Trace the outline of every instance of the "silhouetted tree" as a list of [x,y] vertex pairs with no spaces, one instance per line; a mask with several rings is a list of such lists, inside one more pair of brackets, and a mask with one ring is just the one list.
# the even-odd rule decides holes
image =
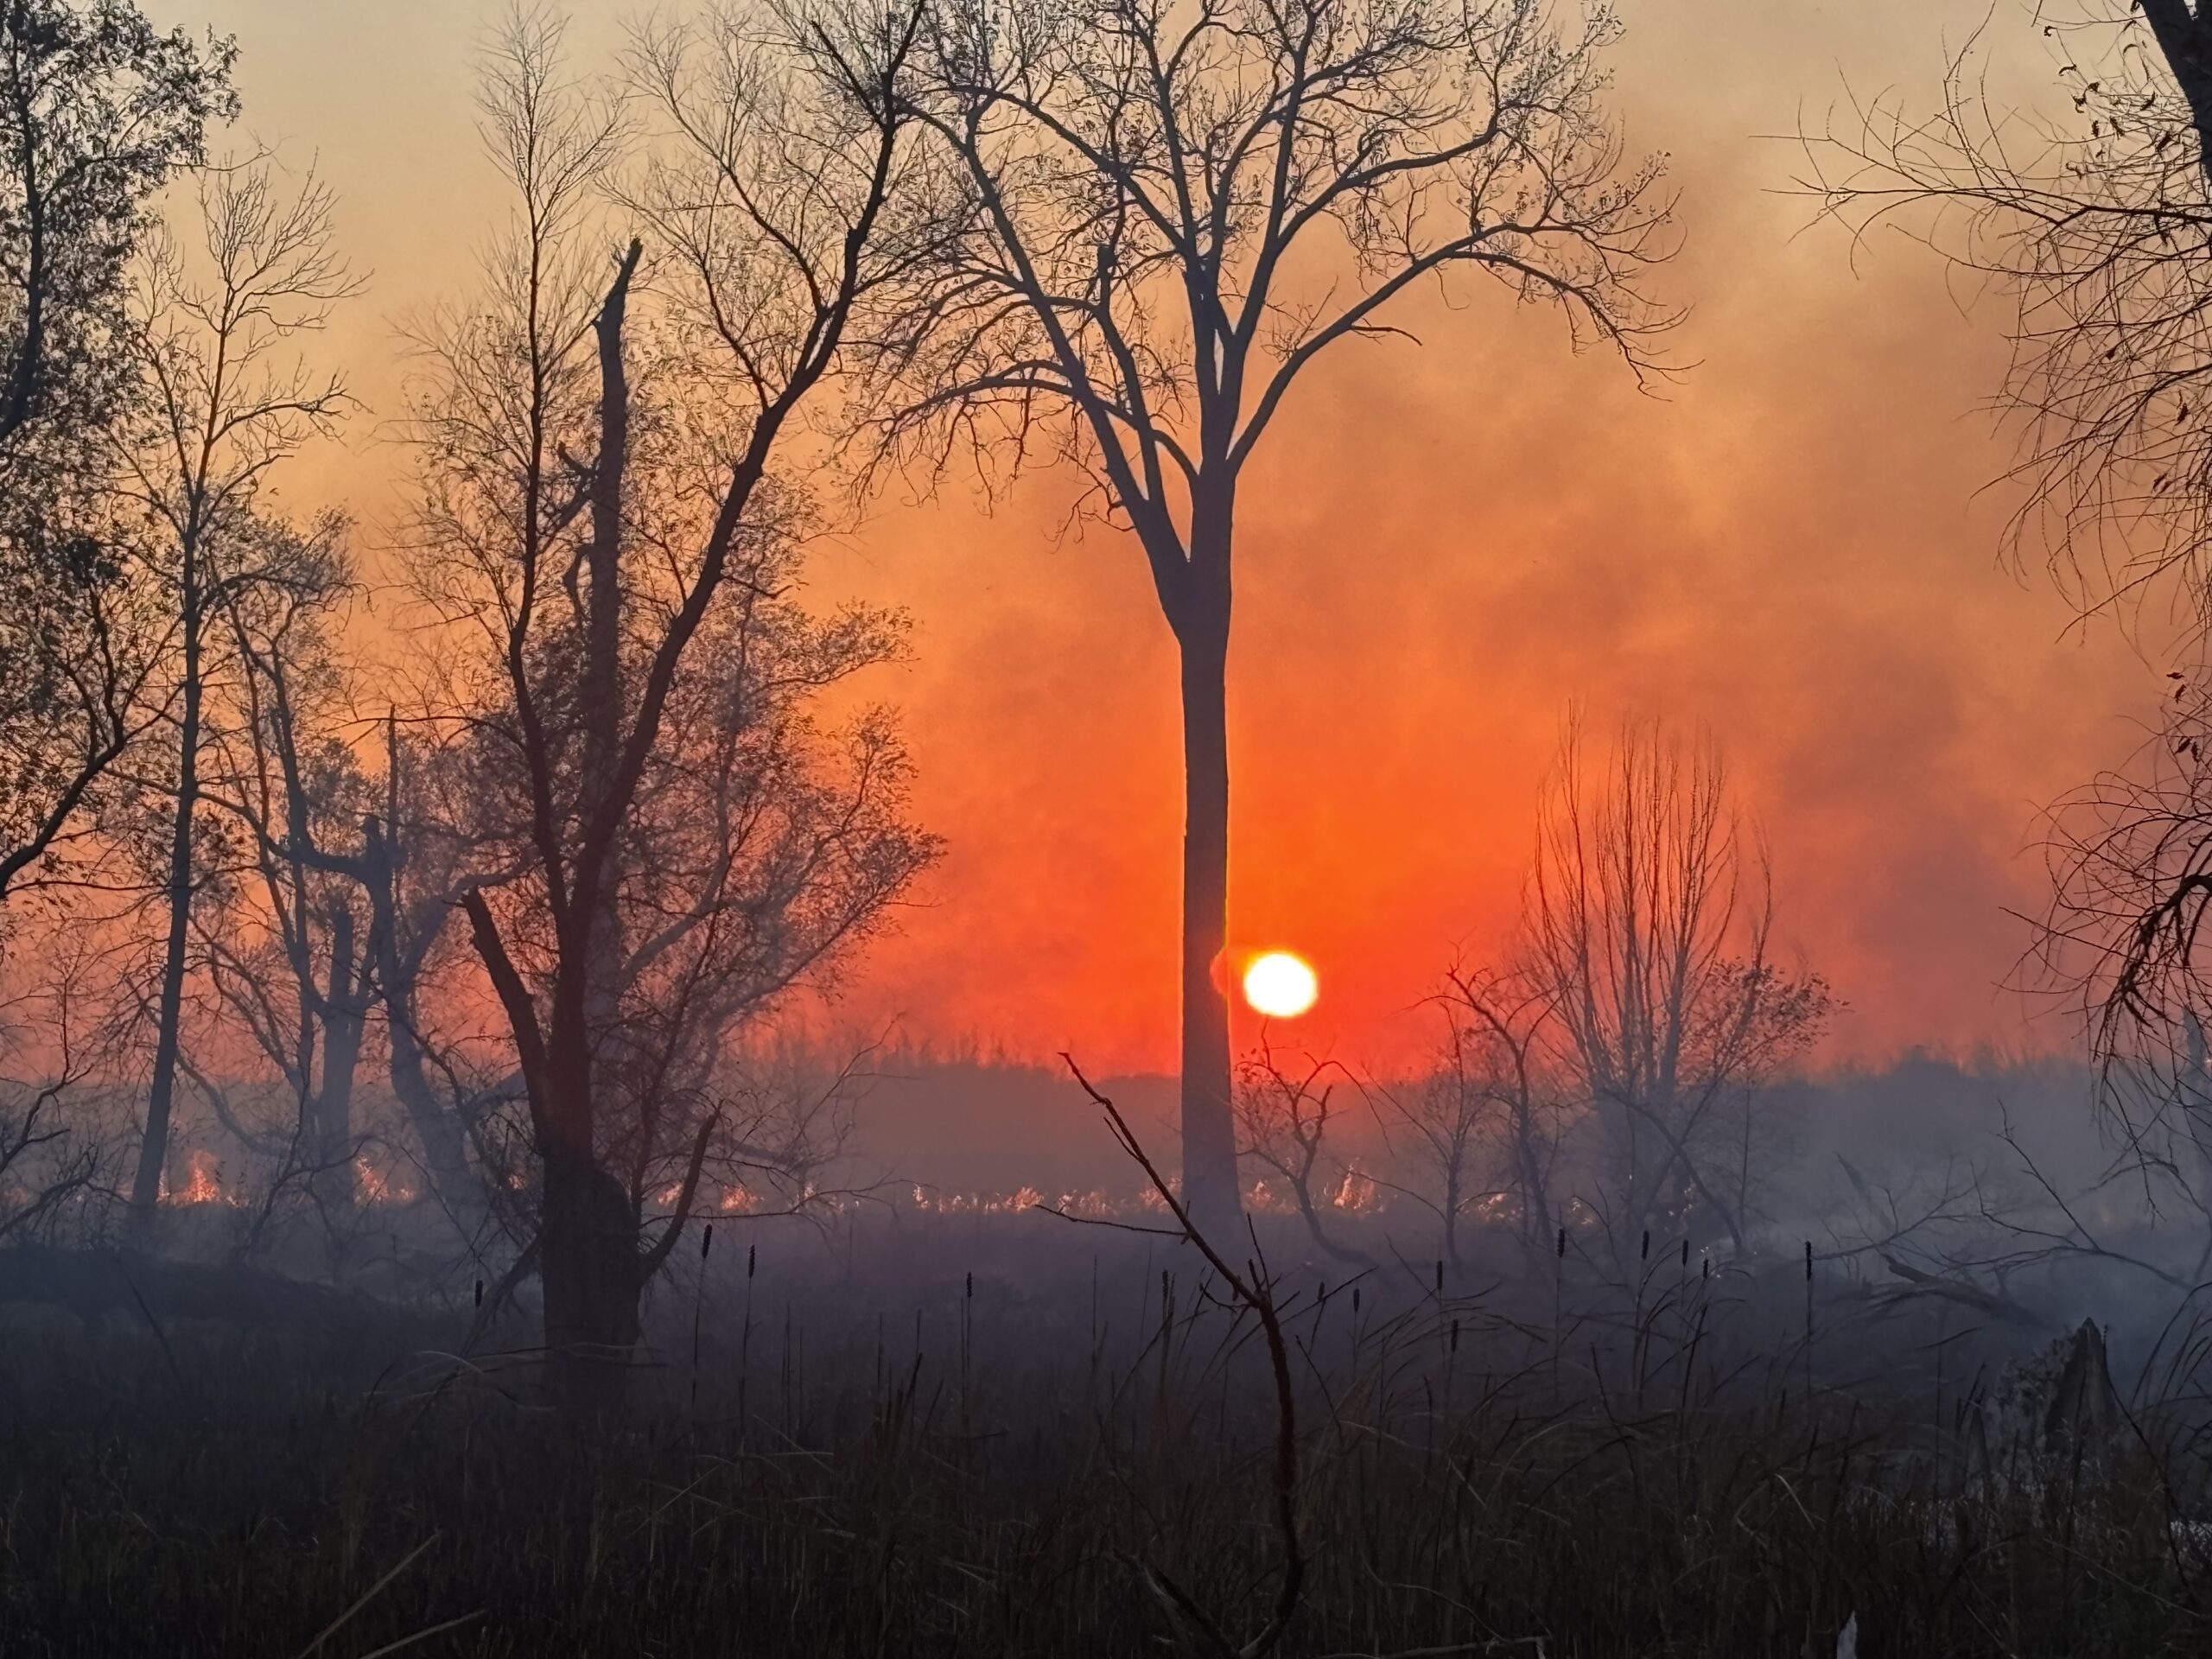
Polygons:
[[101,1053],[93,1016],[110,965],[98,944],[57,927],[57,938],[42,940],[34,982],[0,1001],[0,1054],[8,1060],[10,1075],[0,1079],[0,1240],[11,1243],[60,1232],[81,1199],[109,1185],[118,1143],[83,1096],[99,1092],[94,1076]]
[[1180,979],[1183,1170],[1194,1213],[1217,1230],[1236,1211],[1228,1007],[1218,963],[1225,942],[1230,795],[1224,710],[1237,498],[1245,467],[1301,372],[1338,341],[1404,333],[1393,306],[1410,289],[1468,270],[1566,308],[1578,337],[1606,342],[1642,373],[1656,315],[1635,285],[1663,247],[1669,212],[1651,164],[1627,168],[1601,107],[1601,56],[1618,27],[1603,7],[1564,23],[1544,0],[1090,0],[1074,5],[941,0],[929,9],[928,60],[912,105],[932,143],[940,238],[932,260],[914,268],[872,343],[881,454],[931,477],[964,449],[981,450],[987,474],[1039,460],[1072,462],[1094,480],[1097,511],[1135,536],[1179,652],[1185,788]]
[[219,903],[196,909],[194,918],[210,979],[227,1017],[282,1080],[291,1110],[276,1129],[241,1122],[214,1082],[181,1057],[232,1134],[276,1161],[278,1185],[300,1176],[325,1212],[351,1210],[357,1141],[351,1109],[374,999],[376,911],[365,889],[358,846],[376,799],[374,785],[337,731],[350,687],[336,637],[351,582],[343,521],[328,517],[302,533],[270,530],[292,543],[263,565],[283,576],[231,589],[221,623],[232,669],[232,717],[209,734],[201,798],[245,829]]
[[327,550],[266,518],[261,497],[270,474],[314,437],[329,433],[348,402],[341,380],[313,373],[296,356],[298,337],[319,330],[333,306],[356,286],[331,247],[330,194],[312,176],[289,195],[269,164],[253,164],[206,174],[200,195],[201,247],[193,257],[165,236],[149,243],[124,340],[147,388],[147,402],[121,448],[122,492],[150,525],[149,551],[173,634],[161,670],[174,725],[161,771],[147,774],[158,791],[167,845],[159,868],[164,942],[153,996],[156,1033],[143,1143],[130,1198],[141,1222],[158,1201],[179,1067],[194,893],[207,871],[198,842],[203,751],[238,687],[225,624],[252,588],[319,583]]
[[2197,609],[2212,599],[2205,555],[2212,544],[2212,359],[2203,348],[2202,318],[2212,291],[2207,227],[2212,221],[2205,135],[2212,127],[2212,16],[2198,0],[2075,0],[2037,8],[2034,18],[2069,111],[2056,119],[1993,96],[1985,84],[1981,30],[1949,60],[1933,112],[1914,113],[1897,94],[1853,109],[1847,125],[1833,121],[1807,145],[1823,207],[1863,236],[1882,223],[1904,223],[2005,306],[2013,348],[1996,404],[2016,424],[2019,451],[2011,476],[2023,489],[2011,531],[2015,551],[2038,556],[2087,610],[2133,599],[2173,574]]
[[492,55],[484,94],[486,139],[518,199],[516,227],[494,254],[486,302],[434,322],[414,410],[423,478],[415,581],[427,602],[476,650],[457,658],[451,709],[471,760],[476,811],[501,814],[483,880],[461,893],[473,944],[502,1008],[525,1104],[540,1222],[534,1244],[556,1399],[588,1409],[617,1398],[644,1289],[679,1238],[726,1119],[715,1077],[741,1026],[804,976],[820,980],[876,925],[934,851],[901,817],[906,766],[888,720],[871,713],[832,733],[810,715],[816,694],[898,649],[898,620],[859,608],[817,620],[797,606],[798,499],[769,474],[802,409],[837,372],[853,309],[903,257],[891,219],[908,123],[902,91],[916,17],[830,9],[727,16],[700,29],[647,30],[635,39],[633,88],[658,106],[660,128],[620,205],[664,253],[652,294],[672,327],[640,310],[645,244],[632,239],[607,277],[599,207],[621,145],[614,107],[563,79],[558,26],[524,20]]
[[[2055,894],[2038,942],[2043,967],[2087,1014],[2098,1070],[2097,1104],[2122,1163],[2163,1217],[2177,1218],[2201,1238],[2203,1256],[2177,1287],[2199,1283],[2212,1254],[2212,1071],[2207,1071],[2203,1020],[2212,1006],[2212,982],[2199,944],[2212,888],[2212,699],[2198,679],[2176,674],[2173,696],[2153,736],[2126,764],[2099,774],[2053,811],[2046,850]],[[2023,1248],[2063,1243],[2063,1254],[2108,1254],[2075,1216],[2060,1215],[2051,1239],[2029,1241]],[[2054,1185],[2020,1147],[2014,1147],[2039,1197],[2054,1197]]]
[[1454,969],[1436,1001],[1448,1024],[1428,1071],[1404,1090],[1382,1090],[1384,1134],[1411,1171],[1380,1182],[1431,1210],[1439,1218],[1444,1257],[1456,1263],[1460,1260],[1459,1229],[1470,1209],[1486,1201],[1510,1221],[1525,1251],[1549,1249],[1554,1212],[1549,1191],[1563,1119],[1554,1058],[1544,1041],[1552,1011],[1548,988],[1528,972]]
[[1592,1110],[1605,1150],[1604,1215],[1617,1250],[1656,1224],[1724,1231],[1739,1250],[1746,1245],[1761,1130],[1758,1085],[1818,1037],[1834,1006],[1827,982],[1816,974],[1786,969],[1771,956],[1772,883],[1765,857],[1750,840],[1729,798],[1726,766],[1709,738],[1688,743],[1651,723],[1625,724],[1600,764],[1586,756],[1579,721],[1570,718],[1541,812],[1529,908],[1529,967],[1565,1039],[1560,1046]]
[[1335,1061],[1310,1061],[1287,1073],[1266,1044],[1238,1063],[1233,1101],[1241,1155],[1268,1170],[1287,1190],[1315,1246],[1334,1259],[1371,1265],[1369,1257],[1330,1236],[1321,1211],[1332,1200],[1324,1185],[1333,1173],[1340,1187],[1345,1171],[1326,1148],[1336,1081],[1330,1074],[1344,1071]]
[[[2085,613],[2165,594],[2194,625],[2183,652],[2200,658],[2212,606],[2212,367],[2204,325],[2212,288],[2212,16],[2200,0],[2077,0],[2035,13],[2063,105],[2053,118],[1988,97],[1979,35],[1949,61],[1934,111],[1916,115],[1893,96],[1860,108],[1808,146],[1826,208],[1860,232],[1899,216],[2005,306],[2013,351],[1996,399],[2018,433],[2012,550],[2039,555]],[[2185,1025],[2209,1005],[2195,945],[2212,872],[2212,823],[2203,776],[2206,703],[2193,671],[2175,671],[2175,695],[2141,752],[2060,804],[2050,841],[2055,902],[2041,931],[2039,961],[2052,983],[2079,997],[2102,1069],[2101,1099],[2125,1151],[2152,1176],[2168,1143],[2190,1139],[2174,1078],[2188,1075]]]
[[118,518],[106,488],[110,430],[141,396],[132,354],[124,348],[129,269],[147,230],[153,198],[174,176],[203,160],[205,128],[233,114],[230,43],[158,32],[124,0],[12,0],[0,7],[0,899],[43,858],[83,836],[93,791],[159,708],[144,695],[163,635],[161,611],[140,588],[130,524]]

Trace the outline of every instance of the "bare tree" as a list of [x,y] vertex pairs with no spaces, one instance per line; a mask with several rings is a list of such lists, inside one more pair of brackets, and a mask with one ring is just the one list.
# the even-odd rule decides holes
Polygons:
[[10,995],[0,1008],[0,1054],[30,1074],[0,1078],[0,1239],[12,1243],[58,1231],[73,1211],[111,1182],[115,1141],[85,1097],[99,1090],[95,1075],[99,1049],[86,1008],[99,1001],[88,982],[108,969],[100,947],[80,934],[42,941],[35,986]]
[[[2075,0],[2037,8],[2037,40],[2050,54],[2055,115],[2001,103],[1988,92],[1983,30],[1949,60],[1933,112],[1916,115],[1894,97],[1853,108],[1848,126],[1829,125],[1808,149],[1826,209],[1859,232],[1897,220],[1995,294],[2006,310],[2013,352],[1994,402],[2018,433],[2011,550],[2042,558],[2084,613],[2164,597],[2187,629],[2171,696],[2140,751],[2057,804],[2048,843],[2055,895],[2029,962],[2041,988],[2078,998],[2100,1066],[2099,1103],[2127,1167],[2155,1190],[2196,1164],[2191,1033],[2208,1001],[2196,944],[2212,880],[2212,820],[2204,774],[2208,703],[2197,670],[2212,613],[2212,344],[2206,328],[2212,297],[2212,13],[2198,0]],[[2083,1236],[2068,1217],[2057,1230],[2078,1243]]]
[[1094,0],[1076,6],[944,0],[930,10],[929,65],[913,105],[932,142],[941,229],[935,258],[915,268],[872,344],[880,454],[931,480],[963,452],[1000,477],[1036,461],[1071,462],[1094,481],[1087,507],[1135,536],[1179,651],[1185,789],[1181,963],[1184,1177],[1196,1213],[1216,1228],[1236,1209],[1227,999],[1214,970],[1226,938],[1229,795],[1224,703],[1237,493],[1246,467],[1301,372],[1338,341],[1404,334],[1398,302],[1461,270],[1493,277],[1522,299],[1558,302],[1580,339],[1604,341],[1643,374],[1659,316],[1637,290],[1643,269],[1665,251],[1669,211],[1654,166],[1626,167],[1601,108],[1603,51],[1618,30],[1605,8],[1562,22],[1547,0]]
[[[2047,849],[2055,895],[2037,946],[2039,971],[2074,999],[2087,1019],[2096,1062],[2101,1122],[2151,1214],[2182,1217],[2205,1250],[2191,1283],[2212,1257],[2212,1072],[2207,1070],[2202,1011],[2212,1008],[2212,989],[2197,944],[2212,889],[2211,701],[2197,681],[2177,675],[2162,726],[2129,763],[2101,774],[2053,811]],[[2093,1254],[2094,1232],[2061,1205],[2051,1205],[2069,1254]],[[2055,1198],[2055,1185],[2015,1146],[2037,1197]]]
[[149,1218],[159,1197],[179,1067],[194,895],[203,872],[198,849],[200,766],[226,662],[225,617],[248,588],[298,581],[285,563],[304,544],[262,517],[259,498],[270,474],[314,437],[328,434],[348,402],[341,380],[309,372],[296,355],[299,337],[315,332],[356,284],[331,248],[330,194],[310,175],[296,193],[285,193],[272,167],[262,162],[206,174],[200,200],[203,245],[196,259],[164,237],[150,245],[126,338],[148,387],[149,405],[122,452],[123,491],[143,512],[159,538],[160,575],[175,632],[168,662],[174,737],[161,781],[168,842],[160,875],[165,940],[154,995],[156,1035],[143,1140],[130,1198],[136,1216]]
[[359,880],[369,903],[371,923],[365,945],[383,1024],[386,1077],[415,1135],[427,1184],[459,1229],[473,1234],[490,1198],[496,1200],[512,1190],[504,1180],[480,1181],[470,1164],[470,1147],[500,1102],[520,1096],[520,1079],[510,1065],[487,1078],[467,1080],[454,1045],[431,1018],[429,1007],[441,987],[464,976],[474,956],[448,924],[462,893],[484,880],[483,849],[498,841],[498,831],[458,804],[472,787],[467,748],[404,738],[397,712],[388,712],[385,723],[385,766],[379,808],[364,816],[359,854],[335,865]]
[[[516,231],[494,255],[486,302],[433,323],[415,414],[423,471],[417,584],[441,617],[473,641],[451,708],[475,763],[477,792],[510,826],[493,879],[462,893],[472,941],[501,1007],[522,1087],[541,1218],[535,1244],[556,1399],[591,1409],[618,1399],[644,1289],[679,1239],[726,1116],[714,1081],[734,1029],[804,977],[819,982],[877,925],[935,849],[902,819],[906,765],[889,721],[870,714],[833,733],[810,716],[816,694],[897,649],[898,621],[861,609],[817,620],[796,605],[798,499],[769,475],[801,409],[837,372],[852,312],[902,255],[889,220],[908,127],[902,91],[917,16],[824,9],[794,15],[727,14],[703,29],[641,33],[632,67],[659,130],[621,208],[668,256],[645,288],[644,242],[633,238],[605,275],[600,193],[623,147],[612,104],[564,79],[557,24],[520,21],[493,52],[486,78],[484,133],[518,201]],[[667,1214],[653,1236],[646,1209],[668,1191]]]
[[1320,1212],[1328,1198],[1319,1187],[1333,1168],[1341,1181],[1344,1171],[1325,1150],[1336,1081],[1323,1082],[1332,1071],[1349,1080],[1341,1065],[1330,1060],[1313,1060],[1294,1073],[1286,1072],[1264,1040],[1259,1050],[1239,1062],[1233,1099],[1240,1154],[1273,1173],[1287,1189],[1312,1240],[1324,1253],[1338,1260],[1371,1265],[1367,1256],[1329,1235]]
[[876,1191],[876,1183],[855,1177],[848,1165],[855,1149],[857,1108],[872,1082],[878,1045],[864,1041],[830,1058],[785,1033],[770,1033],[766,1040],[751,1044],[722,1090],[726,1133],[718,1134],[707,1166],[718,1181],[721,1207],[749,1216],[800,1216],[820,1221],[831,1213],[831,1200],[860,1200]]
[[351,580],[343,520],[327,517],[302,534],[273,530],[292,543],[263,564],[283,575],[227,592],[223,622],[232,671],[233,718],[210,734],[202,798],[243,826],[237,872],[215,903],[194,912],[201,956],[227,1018],[281,1079],[290,1104],[287,1122],[274,1135],[238,1122],[211,1082],[201,1083],[231,1132],[285,1166],[305,1174],[308,1191],[327,1214],[353,1208],[357,1143],[352,1105],[372,1004],[375,912],[361,879],[359,856],[332,855],[333,845],[351,851],[372,811],[374,787],[337,731],[349,688],[336,637]]
[[1580,721],[1570,716],[1541,813],[1530,898],[1530,969],[1552,1009],[1604,1146],[1607,1217],[1616,1249],[1656,1224],[1719,1230],[1740,1249],[1746,1245],[1761,1130],[1758,1084],[1816,1039],[1834,1006],[1827,985],[1817,974],[1785,969],[1771,956],[1772,888],[1770,868],[1731,804],[1724,762],[1709,738],[1688,743],[1651,723],[1626,723],[1599,766],[1586,755]]
[[1379,1183],[1427,1208],[1439,1218],[1445,1258],[1459,1262],[1459,1227],[1471,1207],[1493,1205],[1509,1217],[1525,1251],[1548,1249],[1554,1212],[1549,1191],[1561,1127],[1555,1064],[1544,1042],[1551,1014],[1550,994],[1542,982],[1525,973],[1454,968],[1436,1001],[1446,1019],[1446,1033],[1427,1072],[1405,1090],[1382,1090],[1384,1136],[1418,1172],[1417,1185],[1408,1177],[1377,1178]]
[[0,532],[0,900],[19,893],[44,870],[63,880],[78,873],[60,868],[98,855],[98,806],[111,773],[129,749],[158,724],[164,707],[155,680],[169,636],[162,608],[149,591],[136,554],[95,497],[73,492],[67,502],[9,496],[0,515],[14,521]]
[[181,31],[162,35],[124,0],[21,0],[0,9],[0,899],[48,855],[81,841],[99,784],[158,711],[143,694],[162,639],[160,609],[144,602],[129,525],[107,509],[105,437],[141,391],[119,340],[124,330],[129,268],[149,223],[149,202],[173,176],[202,161],[205,127],[233,113],[228,41],[196,45]]
[[2019,445],[2012,476],[2022,490],[2011,534],[2015,551],[2042,558],[2085,610],[2139,598],[2171,574],[2193,608],[2212,599],[2205,555],[2212,542],[2212,431],[2204,325],[2212,288],[2206,257],[2212,221],[2204,135],[2212,129],[2212,15],[2194,0],[2073,0],[2036,8],[2037,40],[2050,52],[2056,117],[2001,99],[1988,86],[1982,29],[1949,60],[1933,112],[1915,113],[1896,95],[1852,107],[1848,119],[1809,136],[1810,188],[1859,236],[1891,222],[1924,239],[2005,307],[2013,350],[1995,404],[2014,423]]

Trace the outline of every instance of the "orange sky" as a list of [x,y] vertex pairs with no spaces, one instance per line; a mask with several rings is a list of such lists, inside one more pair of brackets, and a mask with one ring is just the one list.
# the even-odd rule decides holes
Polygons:
[[[1324,999],[1296,1038],[1351,1058],[1392,1059],[1420,1029],[1414,1008],[1461,942],[1478,952],[1510,926],[1529,850],[1536,787],[1567,701],[1709,723],[1773,843],[1782,931],[1849,1001],[1833,1051],[1872,1058],[1905,1045],[2023,1040],[2022,1005],[1999,988],[2027,937],[2004,909],[2041,902],[2035,810],[2132,747],[2161,682],[2107,626],[2070,636],[2059,599],[1998,569],[1999,501],[1973,498],[2004,459],[1980,409],[2003,355],[1996,312],[1962,317],[1932,258],[1892,238],[1853,275],[1840,239],[1783,191],[1802,160],[1781,134],[1853,86],[1931,96],[1944,51],[1986,15],[1987,0],[1627,0],[1618,93],[1635,147],[1670,151],[1688,241],[1659,291],[1694,308],[1676,353],[1697,366],[1662,397],[1641,397],[1617,363],[1569,356],[1558,318],[1495,302],[1403,315],[1424,340],[1341,348],[1278,422],[1244,492],[1230,705],[1234,797],[1233,932],[1250,944],[1289,944],[1316,961]],[[1067,1046],[1102,1068],[1172,1065],[1179,748],[1171,649],[1135,548],[1103,531],[1053,545],[1065,487],[1041,479],[990,518],[956,496],[926,509],[891,505],[820,560],[819,588],[909,605],[919,620],[918,660],[878,687],[902,705],[919,769],[918,810],[950,850],[900,935],[874,952],[848,1005],[857,1017],[902,1014],[910,1034],[1046,1053]],[[320,167],[339,192],[341,236],[373,281],[328,342],[378,414],[397,412],[392,320],[467,281],[493,186],[471,134],[469,46],[500,8],[486,0],[162,0],[155,15],[237,31],[251,130]],[[397,454],[364,419],[344,454],[322,456],[295,490],[346,498],[372,526],[389,516]],[[2032,29],[2001,0],[1995,35],[2033,62]],[[587,50],[626,8],[578,6]]]

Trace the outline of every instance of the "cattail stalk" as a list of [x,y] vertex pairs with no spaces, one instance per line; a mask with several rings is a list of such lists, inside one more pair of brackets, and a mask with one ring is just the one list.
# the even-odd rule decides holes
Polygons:
[[702,1313],[708,1278],[708,1264],[714,1233],[713,1223],[709,1222],[704,1225],[700,1255],[701,1264],[696,1294],[690,1359],[690,1410],[696,1420],[699,1386]]

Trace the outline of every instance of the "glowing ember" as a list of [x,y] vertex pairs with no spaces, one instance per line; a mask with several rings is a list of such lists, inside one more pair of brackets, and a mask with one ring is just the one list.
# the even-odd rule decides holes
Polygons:
[[364,1156],[355,1160],[356,1190],[362,1202],[369,1204],[387,1204],[404,1205],[413,1202],[415,1194],[412,1189],[389,1178]]

